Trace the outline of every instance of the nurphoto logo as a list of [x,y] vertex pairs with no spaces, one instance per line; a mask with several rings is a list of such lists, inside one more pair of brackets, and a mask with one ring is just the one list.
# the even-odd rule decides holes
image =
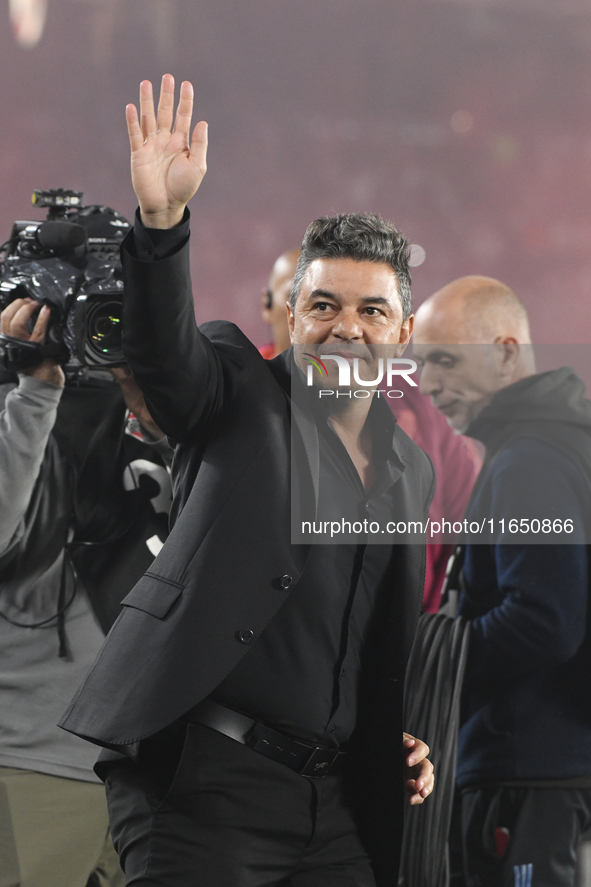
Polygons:
[[[339,354],[322,354],[318,356],[305,352],[301,355],[308,364],[307,371],[307,386],[311,387],[314,383],[314,369],[318,372],[321,378],[327,378],[329,374],[325,362],[331,360],[336,362],[338,369],[338,386],[346,391],[336,392],[336,396],[351,396],[352,390],[355,397],[370,397],[372,391],[386,379],[387,391],[378,388],[378,396],[382,393],[390,397],[403,398],[403,392],[392,388],[395,377],[402,377],[411,387],[418,387],[411,374],[417,371],[417,364],[415,360],[404,358],[378,358],[377,374],[375,379],[361,379],[359,369],[359,358],[355,357],[352,361]],[[334,395],[335,391],[331,389],[320,389],[319,397]],[[354,385],[351,379],[351,368],[353,372]],[[367,386],[356,389],[356,386]]]

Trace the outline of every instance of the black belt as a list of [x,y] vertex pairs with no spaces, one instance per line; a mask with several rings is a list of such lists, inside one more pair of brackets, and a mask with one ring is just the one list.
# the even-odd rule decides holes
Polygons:
[[183,720],[203,725],[223,734],[261,754],[283,764],[303,776],[311,778],[320,778],[335,772],[345,755],[343,750],[316,746],[288,736],[261,723],[211,700],[207,699],[197,705],[184,716]]

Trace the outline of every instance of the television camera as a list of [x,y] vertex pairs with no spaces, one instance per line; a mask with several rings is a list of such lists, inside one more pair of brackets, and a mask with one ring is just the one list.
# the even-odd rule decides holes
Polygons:
[[[0,366],[9,371],[16,371],[37,365],[50,356],[74,376],[88,370],[120,366],[125,363],[121,347],[121,317],[123,286],[119,247],[131,225],[121,214],[109,207],[100,205],[83,206],[83,193],[64,189],[33,192],[32,202],[35,206],[49,208],[45,221],[15,221],[9,240],[1,247],[3,254],[0,260],[0,312],[16,299],[29,297],[51,310],[45,344],[32,343],[0,333]],[[38,312],[30,320],[31,332]]]

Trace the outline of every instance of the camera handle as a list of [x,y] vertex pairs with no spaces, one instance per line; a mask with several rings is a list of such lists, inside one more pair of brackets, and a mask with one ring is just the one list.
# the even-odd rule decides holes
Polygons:
[[59,361],[64,359],[64,347],[62,343],[41,344],[20,339],[0,333],[0,366],[7,370],[17,372],[37,365],[47,358],[53,358]]

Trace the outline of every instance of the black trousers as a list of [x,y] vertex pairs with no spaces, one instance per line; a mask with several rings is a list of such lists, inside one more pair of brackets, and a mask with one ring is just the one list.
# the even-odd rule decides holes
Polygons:
[[496,787],[492,786],[462,793],[462,834],[465,875],[468,887],[574,887],[577,848],[581,834],[591,826],[591,789],[556,789]]
[[357,832],[355,822],[347,801],[344,778],[339,773],[316,780],[309,779],[200,724],[175,725],[157,738],[144,742],[139,762],[127,761],[111,765],[105,779],[112,835],[129,887],[289,887],[376,887],[371,865]]

